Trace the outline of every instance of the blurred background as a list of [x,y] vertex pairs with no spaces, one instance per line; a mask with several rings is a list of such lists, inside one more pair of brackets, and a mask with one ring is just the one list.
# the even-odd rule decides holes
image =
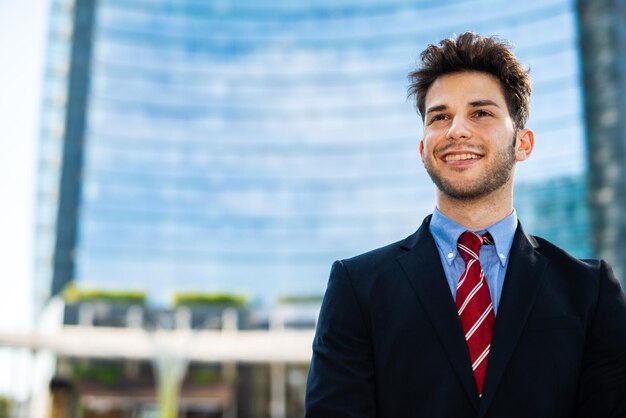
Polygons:
[[0,186],[3,193],[0,235],[0,417],[186,417],[302,417],[305,381],[316,319],[331,263],[410,235],[434,206],[434,188],[418,158],[421,121],[407,95],[407,77],[427,44],[469,30],[510,40],[519,59],[530,67],[533,91],[529,126],[536,131],[536,148],[531,159],[518,166],[515,205],[526,231],[553,241],[579,258],[603,257],[626,279],[626,246],[617,239],[626,232],[626,134],[625,1],[600,0],[531,0],[517,4],[502,0],[317,0],[0,0]]

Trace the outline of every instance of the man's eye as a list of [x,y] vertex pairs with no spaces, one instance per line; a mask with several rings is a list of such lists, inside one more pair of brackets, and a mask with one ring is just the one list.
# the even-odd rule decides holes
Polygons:
[[484,110],[477,110],[475,114],[480,117],[490,116],[492,115],[488,112]]
[[438,115],[434,115],[430,120],[431,123],[434,122],[441,120],[443,120],[447,117],[443,114],[436,114]]

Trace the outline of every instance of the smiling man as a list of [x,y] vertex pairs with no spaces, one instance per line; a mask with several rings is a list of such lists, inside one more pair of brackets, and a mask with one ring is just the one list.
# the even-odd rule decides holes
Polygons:
[[454,39],[446,39],[424,50],[420,67],[410,74],[410,90],[425,124],[419,150],[423,164],[437,188],[437,207],[416,232],[404,240],[333,265],[317,328],[307,387],[306,414],[308,418],[358,417],[495,418],[626,417],[626,299],[608,264],[599,260],[578,260],[547,241],[524,233],[513,206],[513,182],[515,166],[530,157],[534,144],[534,133],[526,127],[531,89],[527,72],[505,43],[467,32]]

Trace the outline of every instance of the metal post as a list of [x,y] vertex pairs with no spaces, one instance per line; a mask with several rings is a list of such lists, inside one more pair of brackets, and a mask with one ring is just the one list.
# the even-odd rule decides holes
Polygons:
[[[286,390],[285,367],[285,363],[272,363],[270,366],[270,418],[286,418]],[[270,318],[270,331],[284,330],[285,326],[285,321],[283,316],[280,311],[274,311]]]

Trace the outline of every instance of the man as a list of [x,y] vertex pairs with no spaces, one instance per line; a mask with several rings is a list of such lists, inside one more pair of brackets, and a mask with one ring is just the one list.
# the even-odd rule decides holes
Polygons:
[[487,417],[493,418],[626,417],[626,299],[608,265],[602,261],[580,261],[543,239],[527,235],[519,224],[512,203],[514,168],[533,153],[534,133],[526,127],[531,89],[528,74],[504,42],[467,33],[428,47],[422,54],[421,67],[410,74],[411,90],[425,124],[419,147],[422,162],[437,188],[437,207],[415,234],[399,242],[350,259],[334,262],[319,319],[307,387],[306,416],[312,418],[357,417],[397,418],[404,417],[444,418]]

